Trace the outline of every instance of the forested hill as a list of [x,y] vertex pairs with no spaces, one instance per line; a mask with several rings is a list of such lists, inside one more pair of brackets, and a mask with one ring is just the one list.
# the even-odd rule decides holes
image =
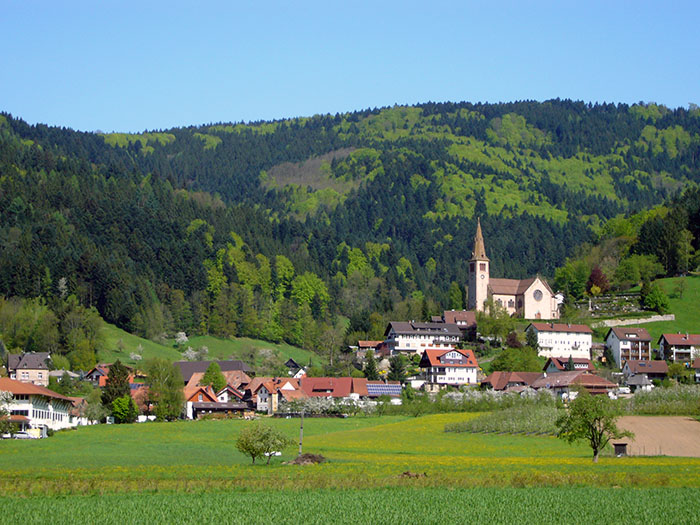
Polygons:
[[335,312],[351,316],[355,328],[364,329],[370,312],[389,315],[404,299],[426,297],[423,309],[457,305],[455,286],[466,283],[465,259],[469,257],[477,216],[481,217],[494,276],[520,277],[538,272],[551,276],[577,245],[592,239],[605,219],[659,203],[700,178],[700,110],[670,109],[655,105],[595,105],[557,100],[503,104],[436,103],[254,124],[219,124],[134,134],[86,133],[41,125],[31,126],[9,115],[0,115],[0,294],[30,296],[55,294],[60,277],[85,304],[94,304],[105,318],[131,330],[153,332],[147,326],[162,317],[167,328],[287,338],[291,321],[300,322],[300,311],[331,326]]

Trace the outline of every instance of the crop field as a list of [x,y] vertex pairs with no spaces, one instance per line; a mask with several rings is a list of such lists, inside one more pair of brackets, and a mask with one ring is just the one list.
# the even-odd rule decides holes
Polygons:
[[579,523],[696,523],[700,505],[696,489],[606,489],[583,487],[525,489],[509,488],[488,488],[466,489],[435,488],[419,489],[412,488],[356,489],[345,490],[321,489],[308,491],[290,490],[281,491],[271,486],[269,491],[198,494],[115,494],[100,496],[72,496],[57,498],[0,498],[0,523],[16,523],[20,515],[22,523],[208,523],[256,524],[261,523],[289,524],[430,523],[495,523],[544,524]]

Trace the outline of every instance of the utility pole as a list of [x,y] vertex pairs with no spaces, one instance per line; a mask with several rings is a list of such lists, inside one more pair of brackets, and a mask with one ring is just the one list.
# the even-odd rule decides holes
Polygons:
[[302,454],[303,433],[304,412],[304,410],[302,407],[301,413],[300,428],[299,449],[299,456],[303,455]]

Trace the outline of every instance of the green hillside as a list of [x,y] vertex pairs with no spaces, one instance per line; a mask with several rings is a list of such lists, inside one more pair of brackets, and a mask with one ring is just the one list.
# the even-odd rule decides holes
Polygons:
[[[104,340],[104,350],[98,351],[98,361],[103,362],[112,362],[118,359],[126,364],[137,365],[151,358],[162,358],[172,361],[184,360],[183,351],[190,347],[195,350],[207,346],[209,359],[240,359],[254,367],[262,365],[266,355],[264,350],[270,350],[282,363],[291,357],[300,364],[305,365],[311,360],[319,362],[321,358],[313,352],[285,344],[277,344],[249,338],[238,338],[226,339],[209,336],[196,336],[189,338],[189,341],[178,348],[174,348],[174,340],[170,340],[165,344],[160,344],[150,340],[136,336],[108,323],[104,323],[102,333]],[[141,360],[132,359],[132,354],[141,355]]]
[[[685,277],[665,278],[657,281],[669,297],[669,312],[675,315],[675,321],[652,322],[641,325],[648,330],[652,338],[652,345],[655,346],[662,333],[674,333],[678,332],[700,334],[700,275],[689,275]],[[684,287],[681,295],[679,290]],[[680,284],[685,281],[685,285]]]

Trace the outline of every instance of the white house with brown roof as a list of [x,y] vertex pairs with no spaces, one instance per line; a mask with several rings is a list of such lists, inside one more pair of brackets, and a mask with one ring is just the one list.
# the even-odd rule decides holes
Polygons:
[[0,381],[0,392],[9,392],[12,396],[11,400],[6,408],[9,412],[11,421],[17,423],[24,428],[36,429],[40,431],[44,429],[58,430],[78,425],[71,416],[73,404],[70,398],[56,393],[42,386],[26,383],[3,377]]
[[528,319],[559,319],[558,302],[553,291],[545,280],[539,276],[521,280],[517,279],[490,278],[490,261],[485,252],[485,247],[480,222],[478,220],[474,244],[474,250],[469,261],[468,296],[468,309],[473,310],[483,311],[485,301],[492,298],[495,303],[503,306],[510,315],[522,317]]
[[700,357],[700,334],[676,333],[677,334],[663,333],[658,341],[660,356],[664,359],[676,362],[691,363],[695,358]]
[[459,327],[455,324],[446,323],[418,322],[390,322],[385,331],[385,341],[391,356],[401,353],[411,355],[415,354],[422,355],[426,349],[452,349],[462,340],[463,334]]
[[419,367],[423,368],[423,373],[427,383],[439,385],[473,385],[477,383],[477,373],[478,365],[477,360],[472,350],[451,349],[447,350],[428,349],[423,352]]
[[538,355],[549,358],[554,357],[567,359],[570,356],[575,359],[590,359],[591,355],[592,337],[592,331],[589,326],[580,324],[560,323],[531,323],[525,330],[536,333],[539,348]]
[[626,360],[651,360],[651,337],[646,329],[634,327],[619,326],[610,328],[605,338],[606,347],[611,351],[617,367],[621,368]]

